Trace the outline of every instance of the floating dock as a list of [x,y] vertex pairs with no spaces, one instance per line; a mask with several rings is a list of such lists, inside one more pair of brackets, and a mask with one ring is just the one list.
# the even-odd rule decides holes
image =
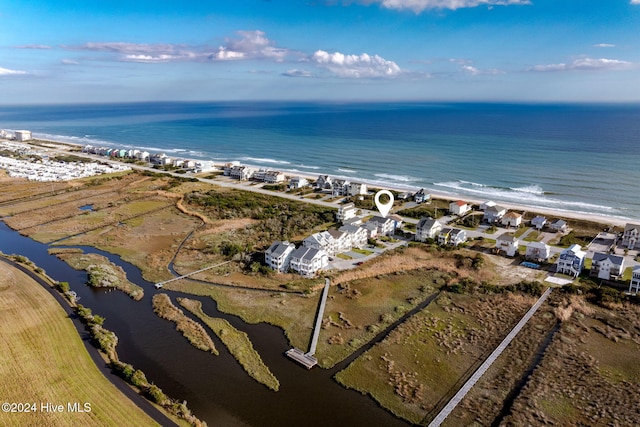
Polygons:
[[304,353],[303,351],[296,348],[292,348],[284,353],[290,358],[295,361],[299,363],[308,369],[310,369],[316,365],[318,361],[315,357],[308,353]]

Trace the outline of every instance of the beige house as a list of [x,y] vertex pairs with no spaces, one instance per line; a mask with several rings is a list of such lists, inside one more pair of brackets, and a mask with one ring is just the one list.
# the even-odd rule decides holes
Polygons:
[[518,213],[511,211],[510,211],[504,215],[501,219],[501,224],[506,227],[512,227],[516,228],[520,226],[522,222],[522,215]]

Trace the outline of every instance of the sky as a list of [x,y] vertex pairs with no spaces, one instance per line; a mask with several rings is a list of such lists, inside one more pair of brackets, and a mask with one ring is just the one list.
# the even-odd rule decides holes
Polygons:
[[640,102],[640,0],[180,0],[6,0],[0,4],[0,105],[96,102],[263,100],[394,101],[583,102]]

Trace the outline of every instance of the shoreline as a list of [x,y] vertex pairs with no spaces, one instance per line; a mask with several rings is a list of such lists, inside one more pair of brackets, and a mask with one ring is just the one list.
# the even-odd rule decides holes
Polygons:
[[[535,205],[530,205],[492,200],[497,204],[509,210],[538,213],[553,218],[559,218],[589,221],[609,225],[623,227],[628,223],[640,223],[640,219],[638,219],[579,211],[572,211]],[[64,141],[57,141],[34,138],[33,140],[21,142],[30,146],[40,147],[53,150],[63,150],[67,152],[74,150],[79,150],[79,152],[73,151],[74,154],[93,159],[102,159],[120,164],[124,162],[105,157],[91,155],[81,152],[85,145]],[[298,176],[305,178],[311,181],[315,181],[319,175],[328,175],[332,177],[343,179],[353,179],[345,175],[327,174],[320,171],[316,173],[303,172],[298,170],[292,170],[284,168],[253,165],[249,163],[238,163],[243,165],[258,169],[281,170],[287,177]],[[438,191],[428,187],[421,187],[431,194],[432,199],[436,199],[448,201],[462,200],[472,204],[478,205],[492,199],[480,199],[464,195],[450,194]],[[386,184],[364,179],[360,179],[355,182],[362,182],[373,188],[391,190],[400,192],[409,191],[415,191],[416,186],[404,186],[396,184]],[[241,184],[245,181],[238,181],[236,185],[225,182],[225,186],[233,186],[239,189],[253,192],[257,189]],[[211,161],[214,167],[219,168],[230,162],[220,163],[216,161]],[[277,196],[277,192],[270,192]],[[114,144],[115,149],[119,144]]]

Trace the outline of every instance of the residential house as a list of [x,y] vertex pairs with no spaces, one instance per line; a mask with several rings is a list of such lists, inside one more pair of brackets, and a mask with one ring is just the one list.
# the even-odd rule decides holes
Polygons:
[[280,183],[285,181],[285,175],[283,172],[274,170],[270,170],[265,174],[264,178],[264,182],[268,184],[273,184]]
[[590,277],[597,277],[601,279],[608,280],[621,276],[624,271],[624,257],[603,253],[596,252],[593,256],[590,272]]
[[378,224],[373,222],[367,222],[359,226],[363,229],[366,230],[368,240],[369,239],[375,239],[379,235],[379,231]]
[[327,231],[333,238],[335,242],[335,247],[336,253],[340,253],[350,251],[352,247],[351,238],[347,232],[334,229],[331,229]]
[[368,237],[366,229],[357,225],[351,224],[346,224],[339,228],[339,230],[347,233],[350,239],[352,247],[357,247],[361,248],[365,246],[367,242]]
[[239,165],[231,167],[229,176],[234,179],[243,180],[247,180],[252,178],[255,170],[247,166]]
[[328,265],[328,255],[325,251],[314,248],[302,246],[292,252],[290,260],[290,268],[302,275],[308,277],[314,276],[318,272]]
[[417,225],[416,230],[415,240],[423,242],[429,239],[435,239],[436,237],[442,229],[442,224],[437,220],[430,217],[426,218],[426,217],[421,219]]
[[332,183],[332,195],[335,196],[344,196],[348,194],[350,183],[348,180],[340,179],[335,179]]
[[637,266],[633,268],[631,281],[630,282],[629,293],[633,295],[637,295],[638,292],[640,292],[640,266]]
[[494,204],[491,206],[489,206],[484,209],[483,220],[485,220],[489,223],[492,224],[501,220],[506,213],[506,208]]
[[504,233],[496,239],[495,249],[499,252],[504,252],[507,256],[512,257],[518,254],[519,239],[514,235],[510,233]]
[[14,134],[15,140],[21,142],[28,141],[32,139],[32,135],[31,131],[25,130],[16,130]]
[[518,213],[513,211],[510,211],[504,215],[501,220],[502,225],[506,227],[518,227],[521,225],[522,221],[522,215]]
[[541,230],[545,225],[547,221],[546,217],[538,215],[534,217],[531,221],[531,226],[535,227],[537,230]]
[[367,223],[372,223],[377,225],[378,233],[380,235],[388,235],[393,234],[395,230],[395,226],[396,222],[392,219],[387,217],[387,218],[379,216],[373,216]]
[[394,226],[393,224],[394,233],[396,229],[397,230],[401,229],[403,225],[403,218],[396,214],[391,214],[393,215],[389,215],[389,219],[390,219],[394,221]]
[[531,242],[526,248],[525,259],[536,262],[543,262],[547,260],[550,256],[550,246],[542,242]]
[[405,201],[411,198],[412,196],[413,195],[409,192],[402,192],[397,195],[396,199],[401,201]]
[[326,231],[321,232],[315,233],[308,237],[303,240],[302,243],[303,246],[325,251],[330,257],[336,254],[337,244],[333,237],[330,233]]
[[295,245],[286,241],[282,242],[276,240],[265,253],[265,263],[271,268],[280,272],[286,272],[290,266],[290,259],[291,255],[295,249]]
[[420,189],[419,191],[415,193],[413,197],[415,202],[419,204],[427,201],[430,200],[431,196],[428,192],[427,194],[424,189]]
[[461,229],[454,228],[450,234],[449,239],[449,245],[454,246],[458,246],[463,243],[465,243],[467,239],[466,232],[465,230]]
[[441,229],[438,235],[437,239],[438,245],[443,246],[448,245],[450,240],[451,232],[452,234],[453,229],[448,227],[446,227]]
[[252,180],[263,182],[266,174],[267,172],[267,170],[263,168],[260,169],[254,172],[251,178]]
[[339,205],[336,216],[336,220],[344,224],[348,220],[352,218],[356,217],[357,209],[353,203],[347,203]]
[[326,175],[319,175],[319,176],[315,183],[315,187],[319,189],[325,190],[326,189],[332,189],[332,180],[330,176]]
[[579,245],[575,244],[561,252],[557,262],[556,272],[576,277],[580,274],[583,267],[586,254]]
[[561,219],[557,219],[551,223],[549,227],[553,230],[557,232],[566,232],[568,227],[567,222]]
[[196,162],[192,160],[185,160],[183,163],[183,168],[188,169],[192,169],[196,167]]
[[488,208],[494,206],[496,206],[496,203],[492,201],[487,201],[480,204],[479,207],[480,210],[484,211]]
[[452,202],[449,205],[449,212],[452,214],[456,215],[461,216],[465,214],[469,211],[471,210],[471,208],[467,203],[467,202],[460,200]]
[[630,249],[635,249],[640,248],[640,225],[628,223],[625,227],[622,238],[622,245]]
[[289,185],[289,189],[297,189],[305,187],[309,185],[309,183],[307,179],[302,177],[297,176],[290,178]]
[[367,195],[368,193],[367,185],[363,183],[350,183],[348,187],[348,195],[353,196],[363,195]]

